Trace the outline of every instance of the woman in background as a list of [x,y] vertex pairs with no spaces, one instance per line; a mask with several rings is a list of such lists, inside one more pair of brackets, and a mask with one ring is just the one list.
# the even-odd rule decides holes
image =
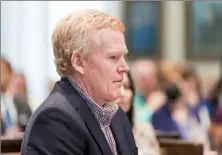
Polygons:
[[202,96],[200,86],[200,81],[198,77],[194,71],[190,69],[187,69],[182,75],[182,85],[181,91],[187,105],[190,111],[193,116],[197,121],[206,134],[211,123],[210,118],[210,114],[208,108],[209,103],[208,100],[204,99]]
[[160,155],[160,151],[159,144],[158,144],[154,130],[152,126],[149,122],[134,122],[133,119],[134,112],[133,111],[133,98],[135,94],[135,91],[132,79],[130,74],[129,71],[127,75],[126,73],[123,82],[124,88],[123,86],[122,92],[122,96],[120,100],[119,99],[118,104],[122,109],[122,110],[126,112],[128,117],[130,121],[132,126],[135,139],[138,149],[139,155],[151,155],[149,154],[156,155]]

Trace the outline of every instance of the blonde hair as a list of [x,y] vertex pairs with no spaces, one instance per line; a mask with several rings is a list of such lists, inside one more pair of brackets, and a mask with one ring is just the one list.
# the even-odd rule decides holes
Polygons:
[[78,12],[74,12],[63,18],[57,23],[53,32],[52,37],[52,43],[55,60],[56,70],[60,76],[65,76],[73,74],[73,70],[71,62],[71,58],[73,53],[78,53],[84,56],[89,52],[89,47],[92,41],[93,34],[96,30],[105,29],[118,30],[116,31],[124,32],[125,29],[123,24],[119,20],[112,16],[104,12],[99,11],[95,10],[85,10]]

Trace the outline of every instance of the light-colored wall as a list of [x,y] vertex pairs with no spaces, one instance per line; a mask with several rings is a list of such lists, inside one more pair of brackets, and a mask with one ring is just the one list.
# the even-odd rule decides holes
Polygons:
[[161,26],[163,30],[163,41],[162,56],[166,59],[170,60],[174,62],[179,62],[184,61],[185,57],[185,50],[184,52],[185,46],[184,44],[185,40],[185,36],[184,32],[185,27],[184,14],[184,2],[182,1],[166,1],[164,2],[163,3],[163,15],[162,13],[163,19],[163,23]]
[[48,18],[47,13],[48,2],[44,1],[40,2],[30,2],[26,1],[18,2],[7,2],[3,1],[1,6],[3,11],[1,15],[2,19],[1,26],[1,32],[3,32],[1,35],[1,53],[9,59],[10,63],[15,71],[23,72],[26,78],[29,99],[32,103],[32,108],[36,106],[40,101],[44,100],[47,94],[47,74],[48,70],[47,61],[47,46],[48,48],[47,39],[47,31],[46,26]]
[[172,61],[177,63],[180,62],[186,62],[190,65],[194,66],[196,70],[198,75],[201,77],[209,76],[215,79],[219,78],[221,72],[220,60],[193,60],[187,59],[186,55],[185,46],[186,41],[185,38],[186,29],[185,2],[183,1],[164,1],[163,4],[163,23],[162,27],[163,31],[163,56],[164,58]]
[[218,59],[216,62],[216,60],[214,61],[189,61],[190,65],[191,63],[197,71],[198,74],[201,78],[208,77],[214,80],[217,80],[220,76],[221,74],[222,76],[222,67],[221,65],[222,61],[221,63]]

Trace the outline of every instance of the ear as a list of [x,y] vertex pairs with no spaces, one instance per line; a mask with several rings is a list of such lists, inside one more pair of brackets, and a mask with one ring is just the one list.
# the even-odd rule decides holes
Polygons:
[[81,55],[77,53],[74,52],[72,55],[71,59],[71,63],[74,69],[81,74],[84,74],[84,68],[82,60],[83,62],[83,60]]

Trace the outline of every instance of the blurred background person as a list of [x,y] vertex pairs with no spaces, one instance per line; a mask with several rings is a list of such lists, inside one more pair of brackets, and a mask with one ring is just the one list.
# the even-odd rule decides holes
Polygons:
[[150,59],[138,59],[133,63],[132,70],[132,76],[133,80],[135,83],[135,96],[133,100],[133,105],[135,108],[134,115],[134,119],[135,121],[150,122],[153,112],[155,112],[164,102],[164,96],[158,88],[159,85],[158,80],[158,72],[157,67],[154,61]]
[[176,67],[175,65],[172,61],[166,60],[161,60],[159,63],[158,67],[159,69],[159,75],[161,88],[164,88],[164,86],[170,84],[174,84],[179,86],[182,80],[181,73],[184,69],[182,65]]
[[[178,127],[177,121],[186,122],[188,118],[187,111],[187,109],[183,106],[185,106],[184,101],[181,94],[180,90],[178,89],[176,85],[170,85],[170,84],[166,86],[165,91],[167,98],[166,103],[159,109],[154,113],[152,119],[152,123],[155,129],[159,131],[168,132],[176,132],[180,133],[181,137],[186,137],[180,130],[179,125]],[[178,110],[181,113],[179,114],[178,115]]]
[[209,130],[210,138],[212,146],[212,148],[220,153],[222,153],[222,76],[221,76],[215,86],[215,87],[212,92],[210,99],[212,106],[212,125],[211,125]]
[[12,78],[8,87],[8,91],[12,96],[14,99],[14,103],[16,107],[17,110],[16,110],[18,117],[18,122],[19,128],[20,128],[22,132],[24,132],[29,119],[32,113],[32,111],[28,101],[27,90],[26,81],[25,77],[23,73],[14,73]]
[[222,107],[222,74],[215,86],[209,99],[210,102],[212,107],[212,119],[215,120],[220,120],[221,123],[222,121],[222,113],[221,115],[222,111],[221,113],[222,109],[221,111]]
[[180,134],[180,138],[187,141],[196,142],[202,143],[204,146],[205,152],[209,152],[210,148],[210,145],[207,132],[203,129],[197,120],[193,115],[191,111],[186,103],[186,99],[185,99],[177,85],[171,84],[165,86],[165,93],[167,97],[167,101],[165,105],[164,105],[158,110],[153,114],[152,121],[153,126],[157,131],[168,132],[173,132],[178,133]]
[[207,76],[199,76],[199,77],[200,91],[202,97],[205,102],[206,100],[207,107],[209,112],[210,118],[212,117],[213,113],[214,113],[212,104],[211,100],[213,92],[214,91],[217,80],[215,80],[209,75],[205,75]]
[[139,151],[138,150],[139,155],[151,155],[149,154],[156,155],[160,155],[160,148],[156,138],[155,131],[153,128],[151,123],[149,122],[137,122],[133,120],[134,110],[133,103],[133,99],[135,96],[135,91],[133,82],[130,74],[128,71],[128,73],[124,75],[123,86],[122,93],[122,97],[118,100],[118,104],[127,115],[131,123],[135,139],[137,147],[138,147]]
[[194,71],[190,69],[186,69],[184,73],[182,75],[182,79],[183,79],[181,83],[182,86],[181,91],[185,100],[186,104],[187,104],[190,111],[193,116],[197,121],[206,134],[207,134],[210,124],[210,114],[208,109],[208,105],[210,104],[206,98],[205,100],[202,96],[200,88],[201,88],[200,84],[200,80],[197,76]]
[[27,124],[28,120],[31,115],[31,110],[28,103],[26,91],[26,86],[24,76],[20,74],[13,73],[11,66],[7,60],[5,58],[1,57],[1,122],[2,130],[1,132],[3,135],[10,136],[16,135],[24,131]]
[[21,102],[28,104],[28,100],[27,91],[26,82],[24,74],[20,73],[14,73],[12,76],[12,78],[8,87],[8,92],[9,92],[13,95],[15,99],[20,101]]

